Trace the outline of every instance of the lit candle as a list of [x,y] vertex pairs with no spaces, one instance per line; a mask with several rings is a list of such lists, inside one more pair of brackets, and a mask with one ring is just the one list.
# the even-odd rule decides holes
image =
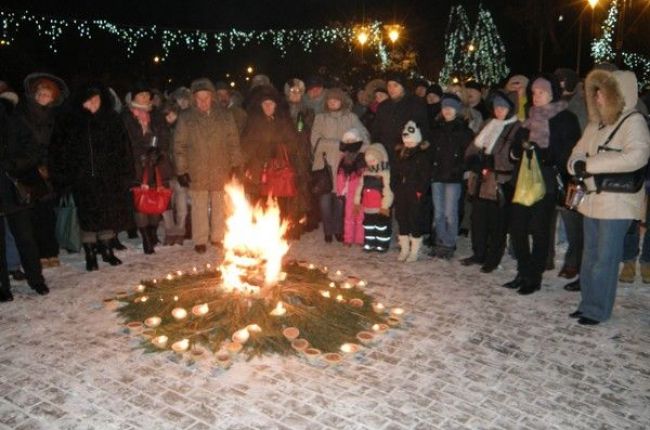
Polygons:
[[186,318],[187,314],[187,311],[183,308],[174,308],[172,311],[172,315],[175,319],[180,320]]
[[362,280],[360,280],[357,284],[358,287],[362,288],[366,286],[367,285],[366,281]]
[[388,329],[389,328],[388,325],[381,323],[383,324],[374,324],[372,327],[373,331],[379,334],[381,334],[385,333]]
[[204,304],[199,305],[195,305],[192,309],[192,313],[197,316],[203,316],[207,314],[209,310],[209,309],[208,305],[204,303]]
[[144,292],[146,288],[145,285],[141,284],[139,284],[136,288],[137,292]]
[[154,316],[146,319],[144,322],[147,327],[154,328],[159,326],[161,322],[161,318],[156,316]]
[[198,268],[194,266],[192,269],[193,272],[196,273],[198,269],[196,269]]
[[251,324],[246,327],[246,328],[249,332],[254,333],[259,333],[262,331],[261,327],[257,324]]
[[174,301],[178,301],[179,300],[178,296],[174,296],[173,299]]
[[183,274],[183,272],[179,270],[180,271],[178,271],[175,273],[179,276],[182,276]]
[[159,348],[163,348],[166,346],[168,339],[168,337],[164,335],[160,335],[160,336],[155,337],[152,339],[152,343],[157,347]]
[[309,271],[310,270],[314,270],[316,268],[315,265],[310,263],[308,266]]
[[341,286],[342,289],[351,289],[352,287],[352,286],[349,282],[345,281],[347,282],[344,282]]
[[282,316],[286,314],[286,308],[284,308],[283,303],[280,301],[279,301],[276,306],[270,313],[273,316]]
[[404,310],[403,308],[398,308],[400,307],[391,309],[391,315],[398,317],[403,315],[405,311]]
[[143,303],[147,301],[148,300],[148,296],[142,296],[140,299],[141,302]]
[[341,303],[345,301],[342,295],[340,294],[336,296],[336,301]]
[[210,269],[211,268],[211,264],[209,263],[207,263],[206,266],[207,269]]
[[176,352],[182,352],[186,351],[189,347],[189,340],[187,339],[182,339],[172,344],[171,348]]
[[249,339],[250,335],[250,334],[246,328],[244,328],[235,332],[232,336],[232,340],[241,344],[244,344]]
[[173,275],[171,273],[167,275],[166,278],[169,282],[170,281],[173,279]]
[[329,291],[323,290],[322,292],[321,290],[321,295],[326,298],[330,298],[331,296]]
[[334,282],[330,282],[329,285],[330,288],[336,288],[336,284]]
[[374,303],[372,304],[373,310],[377,313],[383,313],[385,310],[385,306],[381,303]]
[[355,353],[359,350],[359,346],[357,344],[351,343],[345,343],[341,345],[340,350],[345,353]]

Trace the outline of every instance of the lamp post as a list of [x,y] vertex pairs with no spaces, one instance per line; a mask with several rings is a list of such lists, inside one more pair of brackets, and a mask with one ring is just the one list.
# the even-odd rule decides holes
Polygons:
[[[583,27],[584,27],[583,21],[584,9],[580,13],[578,27],[579,27],[578,36],[577,54],[576,61],[576,74],[580,75],[581,64],[582,44]],[[594,10],[599,1],[600,0],[587,0],[587,2],[591,8],[591,13],[590,38],[592,35],[592,28],[593,24]]]

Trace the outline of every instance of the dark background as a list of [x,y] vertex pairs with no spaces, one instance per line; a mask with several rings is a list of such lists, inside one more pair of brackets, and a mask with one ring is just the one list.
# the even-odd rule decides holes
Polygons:
[[[405,25],[405,31],[397,44],[398,49],[414,49],[418,54],[418,72],[435,81],[442,66],[444,35],[451,6],[458,3],[465,5],[472,27],[476,18],[479,0],[452,1],[448,0],[292,0],[202,0],[174,1],[120,0],[88,2],[79,0],[59,1],[3,0],[0,8],[64,18],[105,19],[120,24],[223,31],[233,28],[248,30],[321,27],[330,24],[352,24],[375,19]],[[95,32],[90,40],[81,40],[76,31],[69,29],[57,43],[58,53],[49,52],[47,36],[39,37],[27,25],[11,46],[0,47],[0,79],[6,79],[16,87],[28,72],[49,71],[61,76],[72,85],[88,78],[98,78],[123,90],[133,78],[145,76],[161,88],[186,84],[198,75],[223,80],[227,72],[243,86],[246,66],[253,65],[256,73],[267,73],[277,84],[293,76],[304,77],[319,71],[329,76],[363,79],[379,73],[370,69],[372,61],[367,52],[363,56],[356,46],[350,51],[344,47],[323,46],[307,54],[298,47],[292,47],[284,58],[269,45],[242,48],[232,52],[174,50],[165,62],[156,65],[151,59],[161,51],[155,42],[143,43],[130,59],[116,38]],[[507,50],[507,62],[513,72],[531,74],[540,69],[551,71],[558,67],[576,68],[579,22],[583,27],[581,70],[582,76],[593,65],[588,54],[591,35],[597,35],[608,1],[602,0],[595,12],[593,28],[591,9],[585,0],[483,0],[483,5],[491,11]],[[650,0],[632,0],[626,23],[625,50],[650,55]]]

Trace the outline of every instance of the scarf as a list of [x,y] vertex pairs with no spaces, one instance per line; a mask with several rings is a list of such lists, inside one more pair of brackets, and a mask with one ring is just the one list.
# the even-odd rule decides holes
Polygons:
[[529,112],[529,118],[522,125],[529,130],[530,130],[529,141],[536,143],[539,148],[549,148],[549,143],[550,135],[549,120],[562,111],[566,109],[567,104],[564,100],[547,104],[543,106],[532,106]]
[[483,149],[485,154],[491,154],[498,139],[506,126],[513,123],[518,120],[516,115],[504,120],[501,120],[494,118],[487,123],[475,138],[474,145],[480,149]]
[[134,108],[133,104],[130,110],[133,115],[138,121],[142,129],[143,134],[147,134],[150,130],[149,131],[150,119],[150,112],[147,110],[135,107]]

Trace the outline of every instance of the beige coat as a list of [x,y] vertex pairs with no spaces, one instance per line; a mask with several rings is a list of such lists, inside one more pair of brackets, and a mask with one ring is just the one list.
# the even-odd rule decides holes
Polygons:
[[[650,133],[642,115],[635,114],[626,119],[607,146],[621,151],[603,151],[598,154],[598,147],[604,143],[617,125],[626,115],[634,110],[637,102],[637,81],[634,73],[627,71],[612,71],[594,70],[587,76],[585,86],[586,98],[589,115],[589,122],[581,138],[573,149],[568,165],[569,173],[574,174],[573,165],[578,160],[586,161],[587,174],[634,172],[647,164],[650,153]],[[597,194],[593,178],[589,177],[585,182],[589,192],[578,208],[579,212],[588,217],[599,219],[642,219],[644,212],[645,189],[634,194],[602,192]],[[599,88],[606,101],[604,107],[600,108],[596,105],[595,98]]]
[[190,190],[221,191],[228,180],[232,168],[241,165],[241,154],[238,129],[232,113],[215,105],[208,115],[193,107],[179,116],[175,130],[173,149],[176,168],[176,173],[180,175],[188,173],[191,179]]

